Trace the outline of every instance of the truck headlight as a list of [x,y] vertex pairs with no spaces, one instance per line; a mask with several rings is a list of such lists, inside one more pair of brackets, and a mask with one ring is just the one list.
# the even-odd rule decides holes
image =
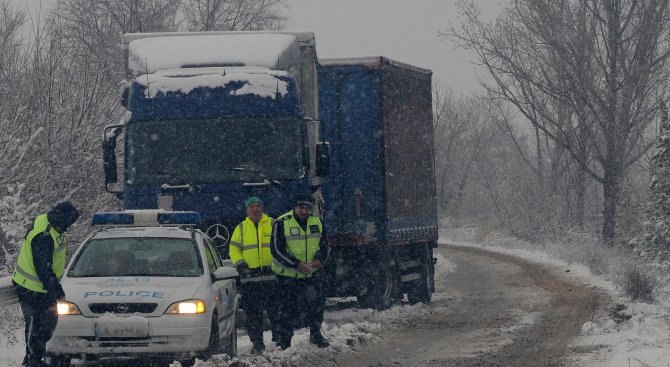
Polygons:
[[200,314],[205,312],[205,302],[201,300],[185,300],[173,304],[169,306],[165,313],[168,314]]
[[66,315],[81,315],[81,313],[77,306],[73,303],[65,301],[58,301],[57,304],[57,312],[59,316]]

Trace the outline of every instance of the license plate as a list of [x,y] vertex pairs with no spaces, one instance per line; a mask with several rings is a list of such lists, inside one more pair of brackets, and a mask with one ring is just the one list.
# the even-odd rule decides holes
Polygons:
[[129,317],[125,318],[117,317],[109,320],[100,321],[95,324],[95,333],[96,337],[109,337],[120,338],[143,337],[147,337],[149,329],[148,322],[144,317]]

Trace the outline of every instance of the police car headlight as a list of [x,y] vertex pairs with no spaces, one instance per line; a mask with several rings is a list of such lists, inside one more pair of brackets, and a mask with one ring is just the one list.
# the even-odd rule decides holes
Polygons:
[[165,313],[168,314],[200,314],[205,312],[205,302],[201,300],[184,300],[170,305]]
[[58,301],[57,304],[57,311],[58,315],[81,315],[81,313],[77,306],[73,303],[64,301]]

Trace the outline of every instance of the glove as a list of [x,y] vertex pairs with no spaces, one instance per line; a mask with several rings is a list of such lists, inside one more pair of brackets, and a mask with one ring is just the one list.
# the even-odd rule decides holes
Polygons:
[[247,264],[245,263],[241,263],[236,267],[239,274],[246,272],[250,271],[249,270],[249,268]]
[[47,294],[53,297],[53,299],[57,301],[65,298],[65,293],[61,285],[57,279],[55,278],[50,278],[45,284],[45,288],[47,292]]
[[56,284],[54,287],[52,294],[54,298],[57,301],[66,299],[65,298],[65,293],[61,285],[60,284]]

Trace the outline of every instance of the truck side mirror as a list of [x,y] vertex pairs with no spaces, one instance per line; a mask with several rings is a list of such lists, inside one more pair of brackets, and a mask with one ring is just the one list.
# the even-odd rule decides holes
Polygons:
[[103,165],[105,177],[105,184],[115,183],[118,181],[117,164],[115,152],[116,144],[116,138],[112,141],[103,141],[103,157],[104,161]]
[[127,109],[128,109],[129,90],[129,86],[127,85],[123,87],[122,86],[121,96],[121,100],[120,102],[123,107]]
[[330,147],[329,142],[318,142],[316,146],[316,177],[327,177],[330,173]]
[[102,145],[103,151],[103,166],[105,177],[105,185],[118,182],[117,163],[116,152],[117,138],[122,128],[119,126],[109,126],[105,128]]

